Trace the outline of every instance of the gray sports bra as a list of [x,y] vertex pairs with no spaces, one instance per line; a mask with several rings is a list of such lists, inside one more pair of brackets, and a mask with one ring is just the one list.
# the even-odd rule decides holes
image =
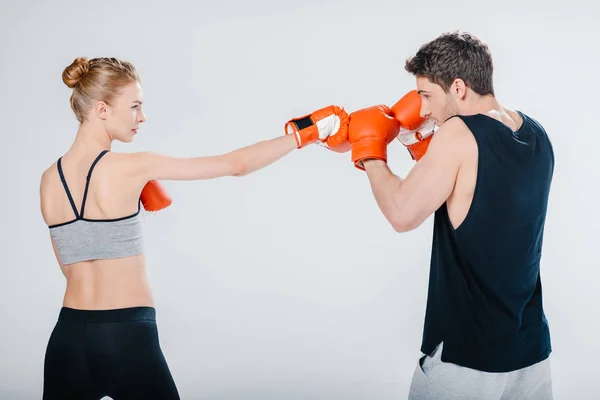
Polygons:
[[62,170],[61,161],[62,157],[58,159],[57,166],[59,175],[75,215],[75,219],[62,223],[49,226],[51,236],[54,240],[63,265],[71,264],[82,261],[89,260],[119,258],[137,255],[143,252],[143,242],[140,209],[140,202],[138,202],[138,211],[131,215],[113,219],[89,219],[84,217],[85,204],[91,175],[96,164],[109,150],[104,150],[96,158],[88,171],[81,209],[81,213],[78,212],[67,184]]

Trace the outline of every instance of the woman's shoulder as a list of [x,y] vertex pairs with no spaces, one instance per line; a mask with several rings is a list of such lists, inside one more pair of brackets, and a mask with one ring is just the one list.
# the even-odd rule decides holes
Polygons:
[[127,179],[136,177],[145,170],[144,166],[147,164],[146,160],[148,152],[146,151],[121,152],[111,151],[104,154],[104,162],[101,168],[110,176],[113,177],[116,175]]
[[48,223],[49,213],[53,206],[52,204],[53,196],[51,195],[52,189],[57,183],[60,179],[59,174],[57,168],[57,161],[55,161],[42,172],[40,177],[39,188],[39,197],[41,212],[45,222]]
[[59,179],[58,169],[57,165],[57,161],[55,161],[50,165],[46,169],[42,171],[40,178],[40,190],[47,188],[47,186],[58,179]]
[[137,162],[144,158],[146,154],[150,153],[147,151],[132,151],[134,152],[115,151],[111,150],[105,154],[103,158],[109,163],[114,164],[118,164],[122,166],[135,166]]

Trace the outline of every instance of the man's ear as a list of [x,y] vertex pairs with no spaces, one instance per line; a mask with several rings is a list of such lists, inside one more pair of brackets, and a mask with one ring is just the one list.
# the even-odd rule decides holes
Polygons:
[[459,99],[464,99],[467,93],[467,86],[463,80],[458,78],[453,81],[453,82],[450,88],[450,90],[451,94]]

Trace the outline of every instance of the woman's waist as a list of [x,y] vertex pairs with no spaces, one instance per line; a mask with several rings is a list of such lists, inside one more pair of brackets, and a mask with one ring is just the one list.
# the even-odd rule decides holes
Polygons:
[[89,289],[79,285],[67,286],[64,297],[63,304],[64,307],[85,310],[102,310],[117,309],[133,307],[154,307],[154,300],[150,288],[146,285],[139,283],[131,283],[127,285],[120,285],[117,287],[106,287],[102,286],[94,289]]
[[70,307],[78,309],[108,309],[138,306],[153,306],[153,301],[150,286],[147,279],[144,263],[133,258],[117,260],[100,260],[68,266],[64,270],[67,281],[64,303],[65,307]]

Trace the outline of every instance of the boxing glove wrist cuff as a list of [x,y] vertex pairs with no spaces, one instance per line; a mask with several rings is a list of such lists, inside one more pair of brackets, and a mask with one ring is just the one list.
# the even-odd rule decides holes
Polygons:
[[364,169],[361,164],[362,160],[373,159],[378,159],[387,162],[387,145],[384,140],[376,139],[366,139],[352,144],[351,155],[352,160],[357,168]]
[[317,141],[319,137],[318,127],[311,121],[309,117],[304,117],[306,118],[297,119],[289,121],[286,125],[285,130],[287,134],[293,134],[295,138],[297,145],[298,149],[302,148]]
[[305,129],[299,131],[299,137],[300,143],[299,148],[301,148],[313,143],[317,142],[319,139],[319,134],[318,129],[316,125],[313,125],[312,127]]

